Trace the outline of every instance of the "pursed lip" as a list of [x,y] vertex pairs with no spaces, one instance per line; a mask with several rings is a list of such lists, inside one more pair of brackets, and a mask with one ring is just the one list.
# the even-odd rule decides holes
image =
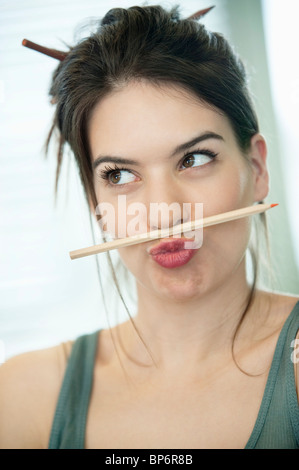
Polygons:
[[165,239],[156,245],[150,248],[148,251],[150,255],[156,255],[162,253],[168,253],[180,251],[184,249],[185,249],[185,242],[189,242],[192,240],[185,238],[179,238],[173,239],[174,238],[167,240],[165,240]]

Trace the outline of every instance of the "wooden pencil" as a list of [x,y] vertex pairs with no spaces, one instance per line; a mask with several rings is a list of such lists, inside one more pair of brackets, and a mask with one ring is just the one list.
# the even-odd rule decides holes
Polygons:
[[206,227],[239,219],[245,217],[263,212],[279,204],[258,204],[255,205],[216,215],[200,219],[165,229],[147,232],[129,237],[119,239],[104,243],[72,251],[69,253],[71,259],[75,259],[100,253],[115,249],[146,242],[151,240],[168,237],[182,233],[186,233]]

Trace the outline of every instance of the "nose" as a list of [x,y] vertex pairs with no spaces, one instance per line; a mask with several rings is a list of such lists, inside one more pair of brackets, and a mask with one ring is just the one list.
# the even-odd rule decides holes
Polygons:
[[148,219],[149,230],[166,229],[179,225],[190,220],[190,212],[187,207],[186,211],[186,205],[181,205],[178,201],[174,201],[170,203],[166,203],[165,201],[155,202],[150,203]]
[[148,198],[148,229],[151,231],[161,229],[159,230],[167,229],[191,220],[191,211],[189,205],[184,200],[182,192],[179,189],[173,182],[168,182],[168,184],[164,184],[161,190],[156,187],[154,191],[151,192],[151,197]]

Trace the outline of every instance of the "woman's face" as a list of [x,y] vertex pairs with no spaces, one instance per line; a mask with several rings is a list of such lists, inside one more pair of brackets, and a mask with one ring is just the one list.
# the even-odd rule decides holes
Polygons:
[[[107,96],[96,105],[89,122],[89,140],[92,159],[95,163],[94,182],[98,201],[108,203],[114,207],[116,235],[120,237],[133,235],[131,222],[136,216],[133,210],[135,203],[144,208],[144,213],[138,212],[143,224],[136,226],[136,230],[142,226],[142,232],[166,227],[196,219],[195,207],[202,203],[204,217],[248,206],[265,198],[268,191],[268,177],[265,164],[266,152],[265,142],[260,135],[253,136],[251,149],[248,154],[252,164],[248,163],[238,147],[231,125],[227,118],[180,89],[164,85],[159,88],[145,82],[140,83],[132,82],[124,88]],[[212,291],[236,274],[242,263],[249,239],[250,227],[250,218],[244,218],[237,221],[221,224],[204,229],[202,247],[194,249],[188,262],[175,266],[161,265],[149,252],[149,248],[158,244],[159,239],[119,249],[119,253],[124,263],[135,277],[138,286],[166,299],[186,300]],[[176,203],[174,212],[166,210],[157,219],[152,210],[154,203],[170,208],[172,203]],[[183,203],[191,209],[183,213]],[[108,179],[102,178],[108,170]],[[106,212],[106,222],[109,217]]]

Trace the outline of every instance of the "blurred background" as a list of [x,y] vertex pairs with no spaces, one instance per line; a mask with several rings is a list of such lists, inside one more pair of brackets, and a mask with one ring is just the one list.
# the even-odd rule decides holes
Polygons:
[[[7,358],[24,351],[46,347],[108,325],[99,282],[95,256],[70,261],[69,252],[93,244],[91,225],[80,182],[71,157],[64,159],[57,201],[54,205],[54,187],[56,162],[55,148],[51,147],[49,157],[45,160],[43,147],[51,124],[53,109],[49,103],[48,90],[51,76],[57,64],[55,60],[21,46],[22,39],[26,38],[41,45],[64,50],[64,43],[72,45],[77,38],[89,32],[82,28],[87,20],[104,16],[110,8],[159,3],[166,8],[180,3],[182,14],[186,17],[202,8],[217,6],[203,19],[206,26],[227,36],[244,61],[250,75],[250,83],[260,121],[261,129],[268,143],[268,162],[271,178],[271,189],[267,202],[280,203],[269,215],[273,264],[277,276],[276,289],[291,294],[299,295],[299,218],[298,213],[299,191],[298,111],[299,105],[299,72],[297,42],[299,0],[187,0],[183,2],[74,0],[1,0],[0,5],[0,283],[0,356]],[[109,276],[105,254],[98,256],[111,324],[128,317]],[[126,301],[133,315],[135,305],[128,295]]]

